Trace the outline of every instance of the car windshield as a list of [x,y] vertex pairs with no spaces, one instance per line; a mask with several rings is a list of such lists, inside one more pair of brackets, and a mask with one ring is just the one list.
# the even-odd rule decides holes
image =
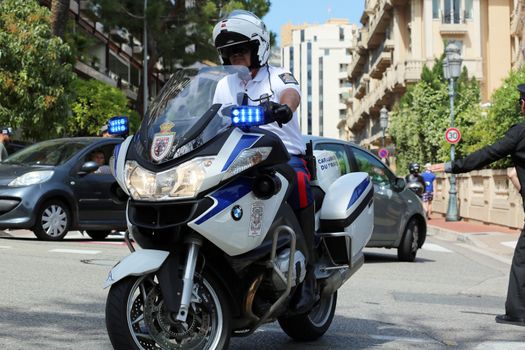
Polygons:
[[93,142],[87,139],[83,140],[65,139],[58,139],[41,142],[28,147],[14,154],[2,161],[3,164],[37,165],[55,166],[64,164],[66,162],[76,153]]
[[[218,82],[225,77],[235,75],[246,81],[251,76],[247,67],[232,66],[219,66],[198,69],[183,69],[173,75],[150,106],[135,140],[138,153],[147,159],[157,162],[164,162],[176,158],[193,150],[204,144],[231,125],[231,120],[228,112],[221,109],[221,105],[213,103]],[[232,104],[237,103],[236,99]]]

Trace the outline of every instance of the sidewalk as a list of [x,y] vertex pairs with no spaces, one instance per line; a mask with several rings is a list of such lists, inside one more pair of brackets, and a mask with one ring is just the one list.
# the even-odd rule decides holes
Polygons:
[[444,217],[439,214],[434,214],[427,224],[428,229],[427,234],[441,240],[458,241],[469,245],[476,248],[480,251],[492,256],[503,262],[510,264],[513,254],[515,245],[522,230],[511,229],[496,225],[482,224],[463,221],[451,222],[446,221]]

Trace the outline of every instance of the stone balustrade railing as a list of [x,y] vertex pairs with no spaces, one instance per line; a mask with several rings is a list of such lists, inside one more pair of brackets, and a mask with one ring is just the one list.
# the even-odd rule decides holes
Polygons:
[[[510,169],[505,170],[487,170],[473,171],[469,173],[457,175],[458,208],[460,217],[466,220],[517,228],[523,228],[525,218],[521,196],[508,179],[507,174]],[[433,205],[433,212],[445,215],[447,211],[450,185],[449,180],[449,174],[437,174]]]

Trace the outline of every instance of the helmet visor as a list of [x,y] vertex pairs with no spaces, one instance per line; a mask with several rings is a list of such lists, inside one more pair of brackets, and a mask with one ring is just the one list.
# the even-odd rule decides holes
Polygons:
[[251,45],[248,43],[240,43],[242,44],[238,44],[225,47],[221,49],[220,48],[220,52],[221,56],[228,58],[232,57],[234,55],[239,54],[244,55],[251,52]]

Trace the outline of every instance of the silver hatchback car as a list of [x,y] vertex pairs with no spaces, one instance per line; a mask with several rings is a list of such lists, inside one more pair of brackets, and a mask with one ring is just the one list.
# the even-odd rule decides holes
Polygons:
[[412,191],[407,188],[404,179],[396,176],[378,157],[366,150],[354,144],[340,140],[307,135],[303,137],[306,143],[312,141],[314,150],[325,150],[334,152],[337,156],[342,174],[358,171],[368,172],[374,185],[374,207],[375,211],[374,230],[367,247],[397,248],[399,261],[415,262],[417,251],[425,243],[427,228],[426,217],[420,198]]

